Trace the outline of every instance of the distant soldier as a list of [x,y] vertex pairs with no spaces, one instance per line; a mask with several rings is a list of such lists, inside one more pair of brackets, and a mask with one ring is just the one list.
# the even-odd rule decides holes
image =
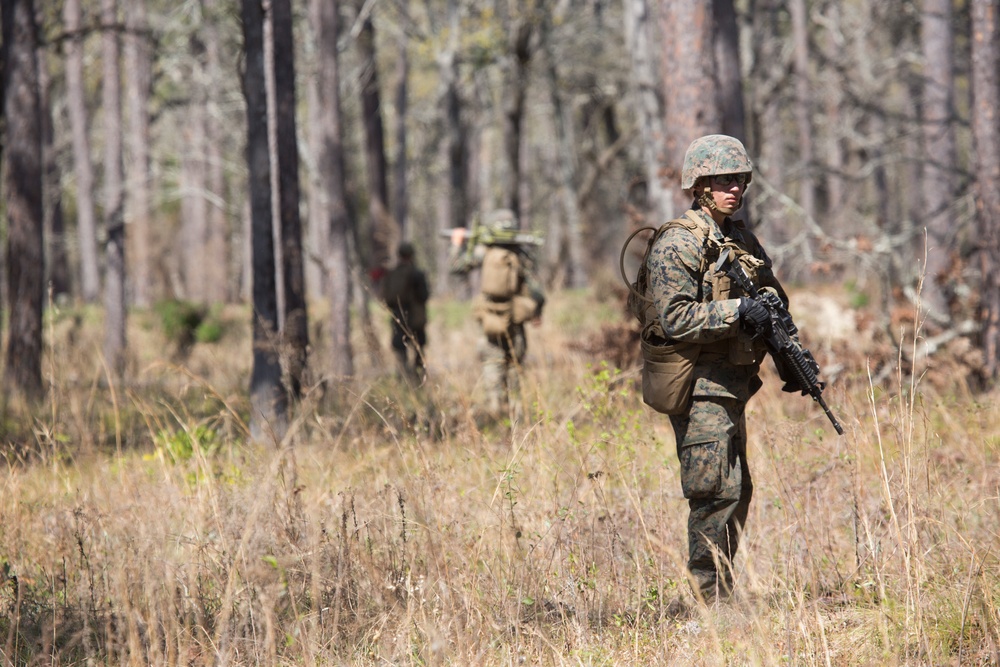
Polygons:
[[398,247],[398,264],[382,278],[382,297],[390,311],[392,332],[391,344],[400,369],[406,377],[422,382],[425,375],[424,347],[426,343],[426,328],[427,318],[426,303],[429,297],[429,289],[425,273],[416,266],[414,260],[414,248],[412,244],[405,242]]
[[532,261],[524,246],[517,241],[519,223],[511,210],[501,209],[491,214],[474,252],[459,255],[461,236],[453,237],[453,252],[452,273],[466,273],[480,267],[480,292],[473,302],[473,312],[484,332],[477,349],[482,365],[482,381],[486,398],[486,409],[494,417],[509,415],[509,395],[519,388],[518,374],[527,350],[524,323],[540,319],[545,301],[541,288],[531,275]]
[[707,602],[730,596],[733,588],[733,562],[748,514],[753,488],[747,457],[745,405],[761,385],[758,372],[766,350],[761,337],[772,325],[768,309],[745,295],[738,284],[715,266],[721,252],[737,261],[757,286],[787,306],[787,296],[772,272],[772,262],[753,233],[732,216],[741,206],[754,169],[741,141],[726,135],[708,135],[695,140],[685,152],[680,187],[692,197],[692,206],[684,215],[663,225],[656,233],[645,263],[652,316],[640,315],[646,326],[643,333],[644,357],[648,367],[653,352],[663,361],[657,372],[644,377],[644,399],[656,409],[670,415],[680,463],[682,489],[690,509],[688,522],[689,568],[697,591]]

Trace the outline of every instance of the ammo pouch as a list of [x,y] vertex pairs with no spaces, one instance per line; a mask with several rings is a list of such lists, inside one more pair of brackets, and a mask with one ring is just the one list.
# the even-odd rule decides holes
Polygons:
[[514,308],[511,300],[493,301],[479,294],[474,300],[473,311],[476,318],[480,323],[486,336],[498,336],[506,334],[513,323],[513,314]]
[[537,316],[538,304],[532,297],[519,294],[514,296],[512,300],[512,320],[513,324],[521,324],[530,320]]
[[688,410],[693,390],[694,367],[700,352],[701,346],[697,344],[678,341],[667,341],[654,332],[659,329],[658,324],[643,330],[641,337],[641,349],[643,358],[642,379],[642,393],[644,403],[658,412],[669,415],[683,414]]

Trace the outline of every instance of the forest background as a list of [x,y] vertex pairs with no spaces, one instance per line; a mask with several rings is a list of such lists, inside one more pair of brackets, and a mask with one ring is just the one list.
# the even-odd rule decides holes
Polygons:
[[[734,660],[874,664],[997,659],[996,532],[985,522],[996,503],[996,425],[987,414],[1000,358],[1000,223],[996,1],[663,0],[331,1],[2,0],[5,376],[2,622],[5,659],[102,657],[123,662],[359,660],[501,662],[515,656],[586,663],[671,655],[709,664]],[[743,138],[756,166],[745,215],[771,254],[849,428],[849,444],[838,444],[807,409],[766,393],[757,399],[776,465],[759,481],[757,555],[740,575],[756,596],[713,617],[684,603],[677,483],[667,435],[635,397],[636,332],[622,311],[619,249],[631,230],[668,219],[688,206],[677,189],[682,153],[692,138],[715,131]],[[465,283],[449,278],[443,229],[466,226],[501,206],[547,238],[535,258],[554,313],[534,338],[540,375],[526,385],[523,419],[495,430],[476,421],[467,388],[476,384]],[[434,279],[438,381],[417,394],[388,377],[377,282],[406,238]],[[459,445],[470,473],[449,456],[436,443]],[[489,488],[472,506],[461,502],[467,490]],[[457,563],[477,563],[465,580]],[[128,537],[137,520],[149,533]]]

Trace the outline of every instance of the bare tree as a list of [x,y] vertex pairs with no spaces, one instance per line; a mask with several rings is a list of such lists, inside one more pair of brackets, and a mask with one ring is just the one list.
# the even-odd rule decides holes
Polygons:
[[97,225],[94,200],[94,177],[91,159],[84,78],[84,61],[81,1],[77,0],[66,0],[64,7],[64,19],[67,38],[65,42],[67,101],[72,137],[75,180],[77,223],[80,269],[80,289],[82,298],[88,303],[96,301],[100,292],[99,254],[97,239]]
[[351,280],[349,251],[352,227],[346,195],[340,84],[340,69],[337,45],[340,29],[340,0],[312,0],[314,23],[317,27],[319,96],[322,139],[317,165],[322,191],[326,196],[328,255],[324,256],[324,271],[328,286],[326,291],[331,301],[330,327],[332,374],[336,377],[348,377],[354,374],[353,352],[350,340],[351,325],[350,308]]
[[117,0],[101,0],[103,74],[102,87],[102,102],[104,117],[104,211],[106,235],[105,248],[106,266],[104,292],[105,324],[104,354],[112,373],[120,374],[124,372],[126,344],[126,305],[125,286],[126,282],[122,134],[119,29],[117,13]]
[[251,212],[253,320],[253,366],[250,383],[251,417],[250,421],[251,437],[260,441],[267,435],[281,439],[287,429],[288,399],[283,387],[277,341],[278,329],[278,314],[271,192],[270,155],[268,142],[267,97],[264,57],[264,13],[260,0],[241,0],[241,9],[245,62],[243,74],[243,90],[246,102],[247,122],[247,156]]
[[946,287],[943,282],[955,244],[955,227],[950,208],[954,192],[956,151],[953,121],[954,90],[952,16],[952,0],[924,0],[921,15],[921,40],[923,56],[922,115],[923,153],[921,183],[923,214],[927,230],[927,260],[923,299],[928,309],[939,322],[946,322],[949,309]]
[[291,0],[272,0],[276,115],[276,141],[281,249],[284,297],[283,340],[289,391],[294,398],[300,397],[307,360],[308,330],[300,212],[299,160],[296,124],[295,68],[294,61],[295,46],[292,23]]
[[42,316],[44,297],[42,151],[37,51],[37,30],[32,0],[4,0],[0,6],[3,37],[3,112],[6,120],[4,186],[8,222],[7,233],[7,282],[10,317],[4,384],[7,389],[32,399],[38,398],[43,392],[41,373],[42,331]]
[[1000,192],[996,189],[1000,179],[1000,129],[997,125],[996,109],[1000,106],[1000,81],[998,70],[1000,27],[998,23],[998,8],[996,0],[973,0],[971,6],[972,30],[972,82],[973,96],[972,125],[975,149],[975,174],[976,215],[980,241],[979,256],[982,284],[980,289],[982,332],[982,346],[985,356],[985,371],[989,377],[996,378],[1000,372]]

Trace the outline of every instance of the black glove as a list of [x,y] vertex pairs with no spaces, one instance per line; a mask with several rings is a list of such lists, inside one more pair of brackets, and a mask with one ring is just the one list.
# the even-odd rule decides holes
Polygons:
[[738,308],[738,312],[743,326],[752,332],[765,336],[769,335],[772,331],[772,325],[770,311],[765,307],[756,301],[745,296],[740,298],[740,303]]

